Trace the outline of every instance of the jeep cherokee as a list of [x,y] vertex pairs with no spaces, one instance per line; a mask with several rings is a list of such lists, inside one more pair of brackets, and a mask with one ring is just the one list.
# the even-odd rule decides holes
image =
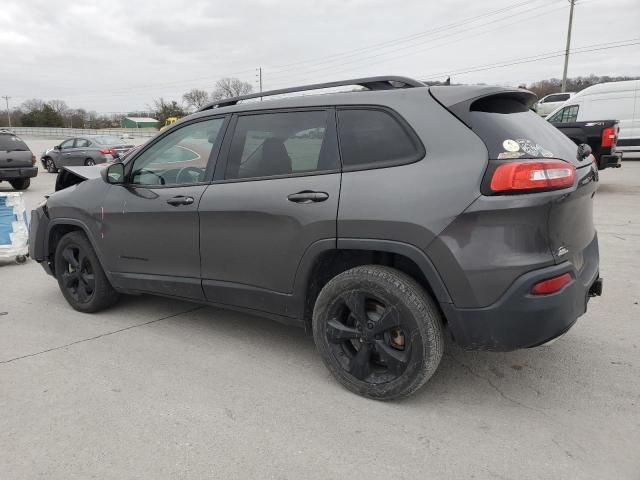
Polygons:
[[[599,174],[590,155],[529,109],[536,96],[525,90],[482,86],[430,87],[405,77],[374,77],[273,91],[217,101],[176,123],[122,161],[107,167],[68,167],[61,173],[55,193],[31,215],[31,255],[56,279],[67,302],[79,312],[96,312],[113,304],[120,294],[151,293],[250,312],[300,326],[311,332],[327,369],[348,389],[370,398],[390,399],[413,393],[432,376],[442,357],[445,331],[464,348],[504,351],[541,345],[565,333],[585,311],[588,297],[601,294],[597,238],[591,214]],[[358,84],[363,90],[255,101],[261,97]]]

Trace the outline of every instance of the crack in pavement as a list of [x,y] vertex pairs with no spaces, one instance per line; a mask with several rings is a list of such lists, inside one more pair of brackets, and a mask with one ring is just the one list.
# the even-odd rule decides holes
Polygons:
[[539,409],[532,407],[521,402],[507,395],[491,381],[491,379],[483,376],[472,370],[471,367],[466,364],[454,356],[450,354],[446,355],[448,356],[470,373],[472,375],[478,378],[487,382],[501,397],[510,402],[519,406],[536,412],[544,415],[548,417],[547,413]]
[[178,316],[196,311],[205,308],[204,306],[200,306],[184,311],[173,314],[160,318],[136,324],[116,330],[91,337],[79,340],[60,346],[54,347],[37,352],[12,358],[10,359],[0,361],[0,364],[8,364],[19,360],[36,356],[69,347],[78,344],[98,339],[132,329],[144,326],[173,318]]
[[[481,380],[483,380],[495,390],[501,397],[509,402],[521,407],[537,413],[545,417],[555,424],[563,426],[567,431],[572,429],[570,426],[541,409],[536,408],[521,402],[507,395],[496,385],[492,382],[490,378],[481,375],[471,369],[471,367],[451,354],[444,354],[449,357],[461,366],[473,376]],[[584,452],[587,450],[576,439],[568,438],[569,441],[575,444],[578,448]]]

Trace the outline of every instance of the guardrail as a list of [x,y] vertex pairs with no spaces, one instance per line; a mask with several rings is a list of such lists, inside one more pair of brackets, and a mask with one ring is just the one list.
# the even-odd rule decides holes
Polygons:
[[56,137],[60,138],[69,137],[73,137],[89,135],[114,135],[119,137],[123,136],[138,137],[154,137],[159,131],[153,128],[142,128],[138,129],[128,128],[92,129],[69,128],[49,127],[12,127],[10,130],[17,135],[30,136]]

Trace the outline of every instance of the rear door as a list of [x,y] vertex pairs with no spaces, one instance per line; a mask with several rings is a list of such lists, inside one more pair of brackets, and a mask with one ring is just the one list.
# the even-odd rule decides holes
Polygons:
[[286,295],[292,292],[297,267],[306,250],[319,241],[335,242],[337,213],[340,188],[340,174],[334,109],[319,108],[307,110],[256,112],[234,116],[232,133],[225,138],[226,168],[216,170],[216,182],[207,188],[200,203],[200,247],[202,262],[203,289],[208,300],[216,303],[229,304],[286,315]]
[[90,141],[86,139],[82,138],[76,138],[71,154],[71,165],[79,166],[84,165],[87,158],[92,158],[91,152],[88,149],[90,145]]

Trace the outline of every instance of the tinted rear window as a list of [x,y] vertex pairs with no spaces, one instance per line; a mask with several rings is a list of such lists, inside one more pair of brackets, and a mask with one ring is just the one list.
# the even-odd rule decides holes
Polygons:
[[385,111],[368,109],[346,109],[338,111],[340,144],[343,165],[345,169],[352,168],[380,167],[415,161],[423,156],[422,148],[393,116]]
[[0,151],[12,151],[21,150],[28,151],[29,149],[25,143],[19,138],[14,135],[6,134],[0,134]]
[[491,97],[475,102],[471,107],[470,117],[472,130],[485,142],[491,159],[540,158],[556,158],[576,162],[577,147],[572,141],[556,128],[516,100],[506,97]]

